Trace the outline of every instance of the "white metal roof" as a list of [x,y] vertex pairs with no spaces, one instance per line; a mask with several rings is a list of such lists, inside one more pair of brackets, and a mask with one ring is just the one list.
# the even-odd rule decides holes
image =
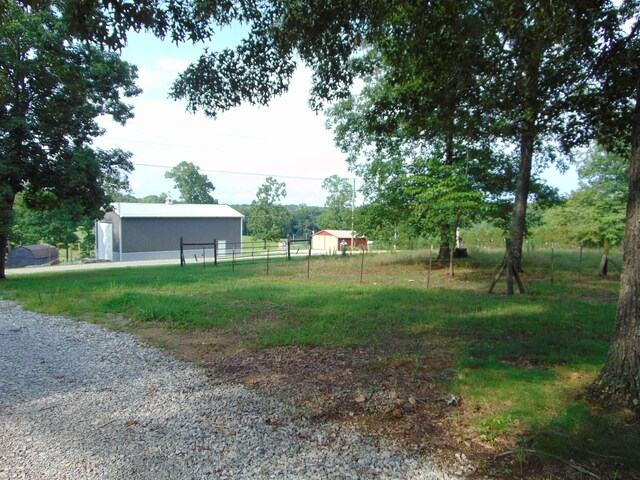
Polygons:
[[131,203],[117,202],[112,204],[114,212],[122,218],[241,218],[244,216],[239,212],[227,205],[209,204],[185,204]]
[[[350,230],[337,230],[325,229],[327,230],[323,230],[316,232],[315,236],[320,234],[325,233],[338,238],[349,238],[352,236],[353,232]],[[354,236],[358,236],[357,234]]]

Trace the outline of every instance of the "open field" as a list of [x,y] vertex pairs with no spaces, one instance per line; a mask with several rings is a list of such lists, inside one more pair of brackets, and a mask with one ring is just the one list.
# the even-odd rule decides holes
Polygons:
[[471,475],[492,475],[503,478],[640,478],[640,434],[627,411],[608,412],[589,402],[585,391],[603,363],[613,329],[621,259],[614,254],[609,278],[598,278],[599,253],[585,251],[580,267],[577,251],[558,250],[551,264],[550,251],[526,252],[523,280],[528,294],[506,297],[503,278],[493,296],[485,293],[500,261],[500,253],[471,251],[469,258],[458,261],[454,279],[436,262],[430,274],[424,252],[373,255],[325,257],[271,263],[268,276],[263,262],[248,262],[234,266],[222,264],[215,268],[166,266],[18,276],[0,284],[0,297],[17,301],[30,309],[69,316],[131,332],[202,365],[215,381],[236,381],[275,395],[296,396],[298,409],[290,414],[348,422],[374,434],[394,436],[414,450],[443,457],[444,462]]

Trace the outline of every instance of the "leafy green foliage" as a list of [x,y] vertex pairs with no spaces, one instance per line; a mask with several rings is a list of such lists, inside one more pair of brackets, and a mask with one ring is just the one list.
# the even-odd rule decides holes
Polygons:
[[165,178],[173,179],[175,186],[180,191],[180,198],[182,202],[190,204],[218,204],[217,200],[212,197],[210,192],[212,192],[216,189],[206,175],[199,173],[199,167],[189,162],[183,161],[165,173]]
[[286,186],[284,182],[278,182],[274,177],[267,177],[264,184],[257,191],[256,199],[251,203],[250,210],[250,217],[247,225],[251,232],[253,237],[260,239],[265,243],[278,240],[283,236],[285,225],[288,217],[286,208],[279,203],[286,195]]
[[580,188],[569,196],[563,205],[550,209],[545,215],[545,228],[551,231],[561,232],[563,236],[575,243],[583,243],[588,246],[602,247],[607,241],[613,245],[621,245],[624,235],[628,185],[628,162],[619,155],[605,152],[601,147],[594,147],[584,157],[578,169]]
[[14,205],[14,222],[10,239],[11,243],[15,245],[23,245],[45,243],[68,246],[75,243],[79,240],[78,229],[92,230],[93,226],[91,219],[82,221],[83,215],[69,210],[75,206],[63,205],[55,209],[43,210],[36,210],[28,208],[25,204],[23,194],[19,194]]
[[483,194],[472,188],[471,182],[465,173],[460,171],[458,165],[444,165],[438,160],[427,162],[426,174],[418,175],[407,179],[406,191],[414,198],[414,215],[422,230],[434,236],[440,235],[442,242],[453,245],[453,237],[457,228],[480,217],[483,206]]
[[323,180],[322,188],[328,192],[327,198],[325,204],[325,209],[318,219],[318,224],[321,229],[327,229],[350,230],[352,225],[352,209],[355,192],[353,190],[353,186],[349,179],[340,177],[335,174]]
[[113,201],[116,202],[141,203],[165,203],[168,197],[168,193],[162,193],[158,195],[153,194],[140,198],[138,198],[130,194],[125,194],[119,193],[113,196]]
[[306,237],[321,229],[319,226],[320,222],[319,219],[325,208],[314,206],[308,206],[304,204],[287,206],[289,219],[289,225],[286,230],[289,235],[297,237]]

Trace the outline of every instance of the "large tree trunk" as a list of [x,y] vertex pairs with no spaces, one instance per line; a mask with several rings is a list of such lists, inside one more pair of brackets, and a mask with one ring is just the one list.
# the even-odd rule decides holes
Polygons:
[[12,224],[14,196],[9,186],[0,186],[0,280],[6,279],[5,271],[8,240]]
[[5,233],[0,233],[0,280],[6,280],[5,270],[6,264],[5,260],[7,253],[7,247],[8,237]]
[[535,134],[530,130],[521,135],[520,146],[520,159],[518,177],[517,181],[510,233],[513,247],[513,259],[514,267],[521,272],[523,239],[525,234],[527,202],[530,189],[533,153]]
[[631,159],[629,174],[629,192],[626,216],[626,227],[623,248],[623,267],[621,277],[620,294],[617,308],[614,338],[605,363],[596,381],[592,386],[592,392],[602,402],[629,406],[640,416],[640,89],[639,87],[634,110]]

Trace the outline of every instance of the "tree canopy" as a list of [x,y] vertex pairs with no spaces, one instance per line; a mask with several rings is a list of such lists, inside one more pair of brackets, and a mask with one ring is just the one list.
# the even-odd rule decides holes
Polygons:
[[[43,242],[55,245],[61,244],[67,246],[78,241],[77,230],[87,222],[79,219],[84,218],[72,211],[64,205],[52,210],[36,210],[30,209],[25,205],[21,193],[16,198],[14,209],[14,224],[12,229],[10,241],[14,244],[22,245],[35,244]],[[94,223],[90,221],[91,227]]]
[[352,226],[352,210],[355,192],[353,191],[354,187],[349,179],[340,177],[337,175],[333,175],[325,178],[322,184],[322,188],[327,192],[327,196],[323,213],[318,218],[318,225],[323,229],[351,230]]
[[173,179],[175,186],[180,193],[180,200],[185,203],[192,204],[218,204],[217,200],[213,198],[211,193],[216,189],[206,175],[199,173],[199,167],[189,162],[183,161],[164,174],[166,178]]
[[249,219],[247,227],[251,230],[254,237],[264,241],[265,244],[270,241],[277,241],[283,236],[288,217],[286,208],[279,202],[286,197],[286,183],[277,181],[274,177],[267,177],[263,185],[258,189],[255,200],[251,202]]
[[614,153],[605,152],[602,147],[594,146],[583,156],[578,165],[578,171],[580,188],[569,195],[564,204],[550,209],[545,215],[548,228],[553,231],[562,231],[566,237],[576,243],[581,243],[587,246],[605,247],[609,245],[621,245],[624,237],[628,186],[628,160]]

